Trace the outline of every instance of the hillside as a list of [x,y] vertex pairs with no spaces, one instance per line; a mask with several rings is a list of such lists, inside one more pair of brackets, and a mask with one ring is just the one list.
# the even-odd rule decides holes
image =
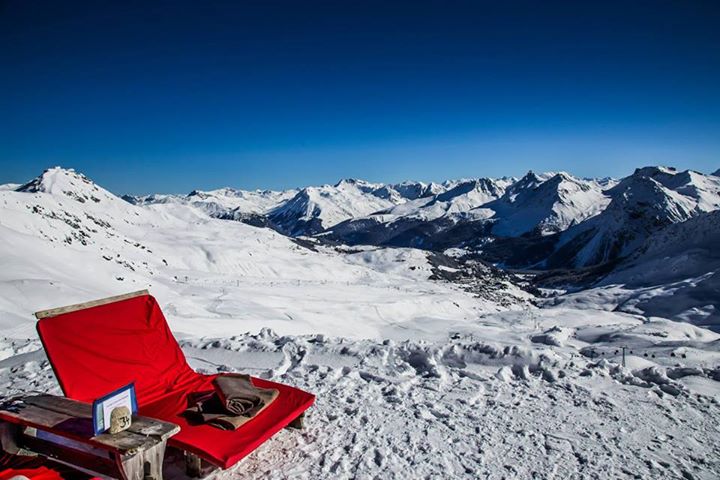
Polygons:
[[[715,426],[720,419],[720,334],[716,333],[718,212],[713,210],[714,181],[692,175],[603,183],[548,175],[506,197],[514,181],[464,181],[444,183],[440,192],[410,187],[403,193],[386,185],[339,185],[331,189],[330,200],[369,195],[394,205],[361,218],[383,217],[406,208],[420,224],[447,221],[460,225],[494,226],[493,211],[480,206],[505,198],[510,213],[534,197],[543,213],[525,224],[549,228],[522,239],[554,239],[563,233],[548,233],[575,215],[592,215],[563,232],[603,216],[577,208],[589,190],[620,202],[667,214],[663,223],[594,288],[566,293],[527,288],[533,275],[504,272],[488,264],[467,258],[466,251],[331,245],[317,238],[294,238],[226,218],[206,205],[234,197],[245,203],[226,208],[273,212],[274,194],[243,195],[227,190],[176,197],[160,196],[131,203],[112,194],[79,173],[55,167],[26,184],[0,187],[0,388],[5,397],[29,390],[61,393],[34,329],[33,311],[145,288],[155,295],[193,368],[209,373],[236,371],[276,380],[313,391],[319,400],[309,413],[307,430],[278,434],[233,469],[217,478],[317,478],[384,477],[523,478],[556,476],[614,478],[713,478],[719,469]],[[637,200],[645,184],[665,203],[648,206]],[[621,221],[649,224],[628,214]]]
[[[133,205],[112,194],[77,172],[54,168],[16,190],[0,190],[2,213],[0,220],[0,255],[5,266],[0,273],[0,311],[5,327],[28,333],[32,331],[31,311],[53,306],[53,300],[66,303],[149,287],[173,313],[174,327],[181,332],[210,334],[216,327],[221,332],[230,312],[242,331],[268,326],[286,333],[313,333],[317,324],[325,325],[328,333],[371,335],[381,330],[391,333],[383,318],[392,316],[394,326],[426,316],[455,321],[473,311],[502,308],[455,291],[452,287],[428,280],[432,267],[422,252],[408,256],[401,250],[391,250],[382,256],[368,257],[363,253],[340,253],[332,249],[310,250],[269,229],[251,227],[243,223],[216,219],[208,216],[205,209],[182,201]],[[394,267],[402,257],[401,269]],[[357,261],[360,256],[374,261]]]
[[548,259],[548,266],[589,266],[628,256],[642,246],[655,232],[669,225],[683,222],[701,213],[720,209],[720,178],[689,171],[679,172],[673,169],[658,167],[640,168],[606,192],[612,200],[601,213],[561,233],[555,252]]
[[560,232],[603,211],[609,202],[609,198],[603,193],[601,185],[597,182],[577,179],[565,173],[558,173],[542,181],[531,172],[508,188],[504,195],[495,201],[488,203],[484,207],[494,211],[494,224],[491,232],[498,236],[513,237],[535,232],[541,235],[545,235]]
[[647,240],[637,252],[601,281],[598,287],[586,293],[586,296],[599,292],[610,298],[614,297],[615,309],[651,317],[664,317],[687,322],[720,332],[720,252],[717,247],[720,243],[720,210],[707,213],[702,213],[683,223],[672,224],[662,229]]

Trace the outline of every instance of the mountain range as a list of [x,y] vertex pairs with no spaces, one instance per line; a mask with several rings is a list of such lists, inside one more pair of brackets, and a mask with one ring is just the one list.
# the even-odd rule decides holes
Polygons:
[[169,286],[183,279],[188,271],[237,272],[261,278],[316,278],[316,283],[349,276],[362,284],[376,274],[356,272],[356,264],[415,278],[453,282],[498,309],[547,300],[576,305],[598,296],[591,304],[626,312],[683,319],[694,324],[714,328],[720,326],[720,257],[715,246],[720,236],[720,176],[663,167],[644,167],[621,179],[582,179],[563,172],[538,174],[530,172],[520,178],[452,180],[441,183],[410,182],[383,184],[347,179],[334,184],[284,191],[246,191],[227,188],[209,191],[196,190],[186,195],[115,196],[78,172],[57,167],[22,185],[0,185],[0,228],[6,265],[23,265],[21,276],[31,278],[48,269],[73,276],[65,282],[89,291],[102,284],[110,292],[116,283],[154,284],[162,277]]
[[157,195],[124,198],[132,203],[145,205],[172,202],[195,206],[211,216],[271,228],[290,237],[310,237],[319,242],[417,248],[439,252],[460,248],[464,255],[512,268],[543,270],[595,268],[614,264],[642,249],[651,238],[668,227],[720,209],[720,170],[710,174],[658,166],[637,169],[624,179],[582,179],[563,172],[538,174],[531,171],[521,178],[481,178],[446,181],[442,183],[405,182],[398,184],[369,183],[362,180],[346,179],[335,184],[284,191],[244,191],[227,188],[206,192],[194,191],[185,196]]

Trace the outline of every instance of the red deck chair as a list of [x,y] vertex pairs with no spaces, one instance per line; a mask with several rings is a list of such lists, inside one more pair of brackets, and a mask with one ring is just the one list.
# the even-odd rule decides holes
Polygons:
[[169,439],[168,444],[191,453],[221,468],[229,468],[251,452],[274,434],[301,416],[314,402],[314,395],[289,386],[253,377],[256,386],[280,390],[277,399],[251,420],[235,431],[226,431],[207,425],[192,425],[180,414],[187,408],[187,395],[192,392],[212,390],[211,381],[217,375],[203,375],[192,370],[171,332],[156,300],[145,291],[76,306],[38,312],[37,330],[61,388],[68,398],[89,402],[132,381],[135,385],[140,414],[178,424],[182,431]]

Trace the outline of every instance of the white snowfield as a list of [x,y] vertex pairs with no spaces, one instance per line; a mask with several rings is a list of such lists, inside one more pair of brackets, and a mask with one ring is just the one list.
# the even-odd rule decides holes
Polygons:
[[277,191],[265,190],[247,191],[228,188],[222,188],[217,190],[205,191],[195,190],[186,196],[157,194],[142,196],[130,196],[126,198],[133,203],[141,205],[147,205],[157,203],[169,203],[188,204],[198,208],[211,215],[225,213],[235,210],[248,214],[265,214],[282,203],[292,198],[297,192],[296,190]]
[[[720,334],[677,318],[654,316],[667,310],[615,309],[618,299],[615,284],[573,294],[556,306],[534,307],[530,294],[507,282],[497,286],[510,302],[494,303],[446,282],[427,279],[434,270],[426,252],[412,249],[359,248],[333,249],[294,241],[271,230],[213,218],[200,206],[174,201],[132,206],[74,171],[57,168],[20,189],[0,187],[0,389],[4,395],[37,390],[59,393],[59,388],[34,331],[33,311],[146,288],[157,297],[192,366],[206,372],[240,371],[298,386],[318,395],[303,432],[282,431],[220,478],[679,478],[712,479],[720,477]],[[669,230],[661,243],[638,258],[635,265],[655,265],[681,248]],[[717,237],[697,233],[695,253]],[[693,223],[699,232],[717,224],[716,218]]]

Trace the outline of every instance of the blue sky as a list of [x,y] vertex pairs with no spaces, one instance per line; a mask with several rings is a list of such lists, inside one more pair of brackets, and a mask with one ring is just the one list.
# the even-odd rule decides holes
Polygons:
[[720,169],[720,8],[717,2],[670,1],[596,2],[368,1],[290,2],[192,1],[43,2],[31,0],[5,0],[0,7],[0,183],[25,181],[52,165],[73,166],[116,193],[182,192],[226,186],[275,189],[338,181],[342,177],[359,177],[374,181],[433,180],[462,177],[520,175],[529,170],[566,170],[581,176],[622,176],[645,164],[665,164],[704,171]]

